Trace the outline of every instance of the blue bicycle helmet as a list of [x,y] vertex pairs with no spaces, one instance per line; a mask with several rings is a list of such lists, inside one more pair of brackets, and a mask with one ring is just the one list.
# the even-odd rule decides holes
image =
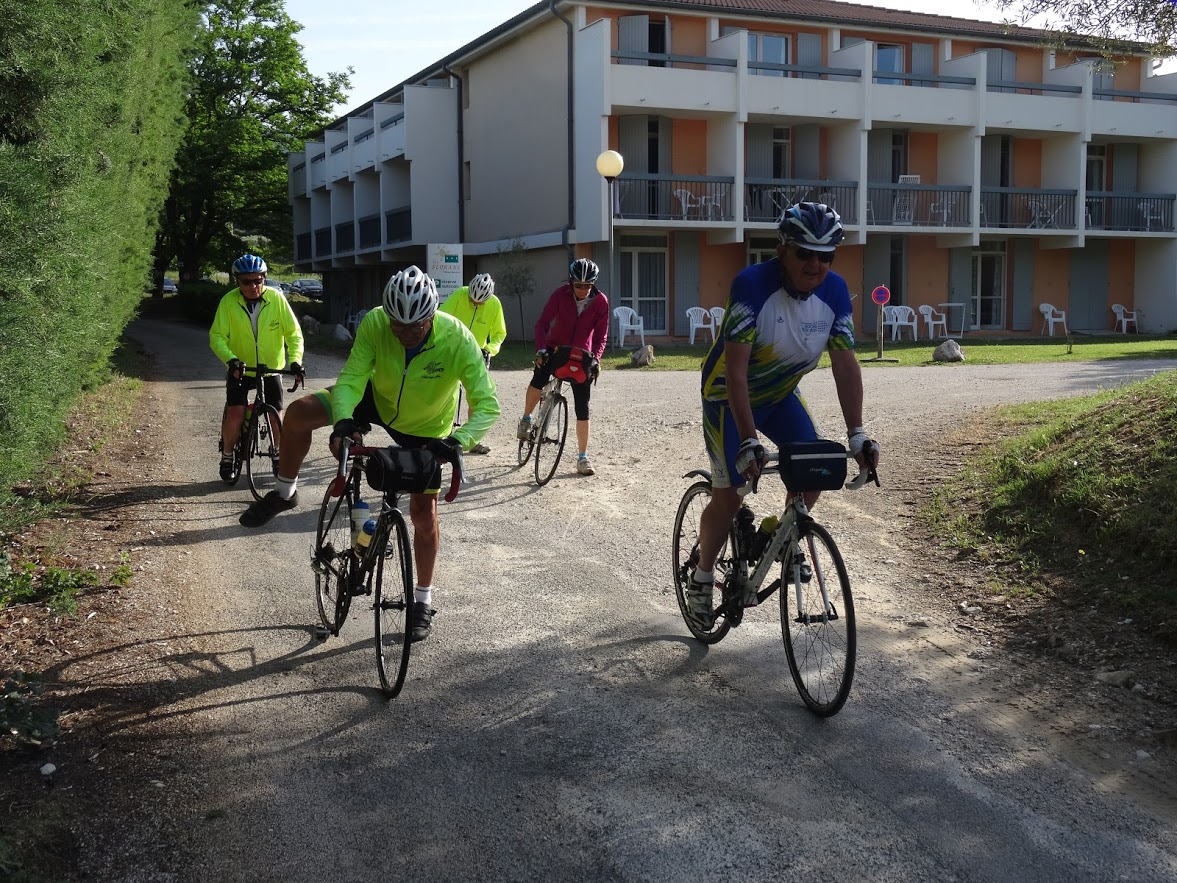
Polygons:
[[247,253],[235,260],[232,266],[234,276],[250,273],[260,273],[265,274],[268,270],[266,263],[262,258],[252,254]]
[[793,242],[812,251],[833,252],[844,237],[844,232],[840,217],[833,209],[823,203],[809,202],[800,202],[784,211],[778,223],[778,235],[782,243]]

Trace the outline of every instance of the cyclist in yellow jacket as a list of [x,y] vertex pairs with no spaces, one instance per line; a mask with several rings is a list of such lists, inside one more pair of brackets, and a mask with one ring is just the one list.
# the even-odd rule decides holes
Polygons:
[[[304,349],[303,334],[292,309],[281,292],[265,287],[267,268],[265,261],[256,255],[244,254],[235,261],[232,268],[238,287],[225,294],[219,303],[210,331],[210,345],[214,353],[227,365],[226,404],[222,420],[221,437],[220,478],[232,484],[234,478],[234,450],[244,417],[251,381],[244,376],[243,368],[263,365],[275,369],[285,368],[289,357],[290,368],[299,374],[304,373],[301,365]],[[270,374],[263,379],[266,401],[281,412],[283,405],[283,390],[280,375]],[[281,442],[275,431],[275,442]]]
[[[438,296],[434,280],[414,266],[393,275],[383,291],[382,308],[371,310],[360,323],[348,360],[333,387],[293,401],[286,415],[276,489],[248,508],[239,520],[245,527],[257,527],[297,505],[297,477],[315,429],[334,424],[330,445],[336,456],[343,436],[358,441],[370,425],[381,425],[398,445],[430,449],[439,459],[450,460],[482,438],[499,417],[500,406],[479,347],[470,331],[451,315],[437,312]],[[412,617],[412,641],[427,638],[431,627],[432,578],[440,541],[437,500],[441,479],[440,468],[426,492],[409,494],[409,516],[413,524],[416,585]],[[460,383],[471,406],[471,419],[459,428],[452,427]]]
[[[449,314],[460,320],[473,334],[482,351],[483,358],[489,368],[490,359],[498,353],[507,335],[507,331],[501,303],[494,293],[494,281],[489,274],[483,273],[475,276],[468,285],[457,288],[440,307],[441,311]],[[468,451],[473,454],[488,454],[491,448],[482,442],[477,442]]]

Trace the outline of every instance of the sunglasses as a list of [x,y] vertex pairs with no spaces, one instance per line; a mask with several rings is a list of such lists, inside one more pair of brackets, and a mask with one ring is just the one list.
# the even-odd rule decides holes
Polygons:
[[431,319],[424,319],[415,323],[407,324],[390,320],[390,327],[393,332],[407,334],[421,332],[429,323]]
[[245,279],[239,277],[238,280],[239,285],[250,286],[257,286],[264,285],[266,281],[266,277]]
[[812,258],[815,258],[823,264],[831,264],[834,260],[835,252],[821,252],[797,246],[793,246],[793,255],[801,262],[806,262]]

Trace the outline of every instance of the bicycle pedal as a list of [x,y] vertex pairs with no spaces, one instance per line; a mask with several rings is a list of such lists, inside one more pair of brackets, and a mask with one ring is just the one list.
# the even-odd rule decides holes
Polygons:
[[329,629],[321,625],[314,626],[313,632],[315,639],[319,641],[325,641],[330,635]]

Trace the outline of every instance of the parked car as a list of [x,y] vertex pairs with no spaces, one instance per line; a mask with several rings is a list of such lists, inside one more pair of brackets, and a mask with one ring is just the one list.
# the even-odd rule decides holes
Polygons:
[[174,294],[178,292],[178,287],[175,281],[165,276],[162,283],[162,292],[165,294]]
[[278,286],[281,291],[285,296],[291,293],[291,284],[286,282],[277,282]]
[[313,279],[296,279],[291,286],[292,293],[300,294],[312,298],[321,298],[324,292],[323,287],[320,281]]

